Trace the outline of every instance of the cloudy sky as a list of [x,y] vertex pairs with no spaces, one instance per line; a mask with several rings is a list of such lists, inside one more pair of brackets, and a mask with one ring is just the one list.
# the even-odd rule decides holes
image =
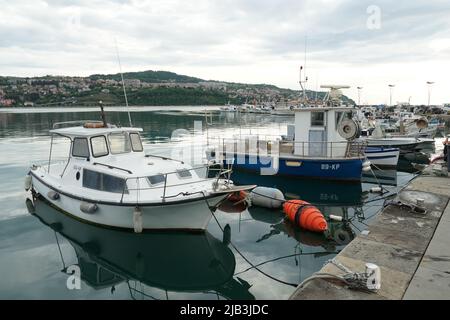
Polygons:
[[33,76],[50,74],[57,75],[88,75],[94,73],[117,73],[119,68],[116,55],[115,38],[117,41],[124,71],[166,70],[207,79],[253,83],[270,83],[282,87],[298,89],[298,67],[305,62],[305,37],[307,41],[306,71],[309,78],[308,89],[314,89],[323,84],[345,84],[353,87],[345,92],[357,101],[357,86],[363,86],[360,102],[375,103],[389,103],[389,84],[395,84],[392,101],[409,101],[415,104],[427,103],[428,96],[427,81],[433,81],[431,103],[450,103],[450,1],[446,0],[278,0],[73,0],[0,0],[0,75]]

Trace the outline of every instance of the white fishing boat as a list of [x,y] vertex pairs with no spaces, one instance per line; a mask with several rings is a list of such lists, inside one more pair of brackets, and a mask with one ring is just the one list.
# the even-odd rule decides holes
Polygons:
[[418,139],[414,137],[396,136],[387,136],[378,124],[373,131],[371,136],[364,136],[359,139],[366,142],[368,147],[391,148],[398,148],[402,151],[408,151],[416,149],[419,144],[421,143]]
[[366,139],[367,142],[369,147],[380,147],[395,148],[399,148],[403,150],[411,150],[416,148],[421,142],[421,141],[415,138],[411,137],[386,137],[384,138],[370,138]]
[[229,103],[227,105],[220,107],[220,111],[225,112],[236,112],[238,109],[239,108],[235,105],[233,105]]
[[398,162],[400,153],[400,148],[372,147],[367,147],[364,152],[365,156],[370,162],[372,164],[376,166],[391,167],[396,167]]
[[[54,129],[50,131],[52,138],[48,165],[33,165],[26,179],[26,189],[31,190],[35,197],[40,196],[67,214],[94,224],[130,229],[140,233],[143,229],[166,229],[205,230],[212,216],[210,209],[216,206],[229,194],[237,191],[251,189],[251,186],[235,187],[229,178],[230,170],[220,168],[216,176],[211,179],[210,167],[194,167],[178,160],[145,154],[140,135],[143,129],[131,127],[118,127],[108,124],[104,121],[82,121],[79,126],[62,127],[68,123],[55,124]],[[55,136],[67,138],[70,145],[70,152],[66,161],[52,162],[52,149]]]

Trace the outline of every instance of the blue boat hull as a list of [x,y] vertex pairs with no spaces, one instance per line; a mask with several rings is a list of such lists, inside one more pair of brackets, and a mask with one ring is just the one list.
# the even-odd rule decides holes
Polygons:
[[307,159],[279,158],[278,165],[270,163],[273,159],[269,157],[250,157],[246,154],[244,162],[244,155],[239,155],[239,162],[236,154],[233,158],[224,160],[225,165],[233,163],[233,169],[259,173],[262,175],[272,175],[298,177],[312,178],[334,180],[357,181],[361,181],[363,159],[354,158],[346,159]]

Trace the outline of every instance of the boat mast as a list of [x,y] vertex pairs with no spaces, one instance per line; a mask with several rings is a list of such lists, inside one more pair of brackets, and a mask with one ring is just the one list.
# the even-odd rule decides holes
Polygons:
[[124,78],[123,76],[121,62],[118,47],[117,40],[115,39],[116,52],[119,65],[120,72],[122,85],[125,99],[129,122],[130,127],[132,127],[132,122],[130,113],[129,108],[126,90],[124,82]]
[[[302,90],[302,97],[305,103],[307,102],[306,89],[306,84],[308,80],[308,76],[307,78],[306,74],[303,81],[302,75],[302,71],[305,67],[306,70],[306,64],[307,42],[307,38],[305,35],[305,44],[304,61],[304,65],[302,66],[300,66],[299,83]],[[305,85],[305,86],[303,85],[304,83]]]

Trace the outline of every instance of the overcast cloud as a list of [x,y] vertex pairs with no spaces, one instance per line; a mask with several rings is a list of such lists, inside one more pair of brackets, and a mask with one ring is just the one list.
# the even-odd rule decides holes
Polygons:
[[[411,103],[427,103],[426,81],[436,81],[432,93],[432,103],[450,102],[450,0],[422,0],[406,1],[288,0],[283,1],[255,0],[198,0],[194,1],[162,0],[46,0],[14,1],[0,0],[0,75],[34,76],[50,74],[67,75],[87,75],[95,73],[117,73],[118,69],[114,39],[117,39],[124,71],[163,70],[209,79],[238,82],[274,84],[283,87],[298,89],[298,67],[304,63],[305,35],[307,39],[307,72],[310,80],[307,88],[314,89],[321,84],[347,84],[353,87],[345,93],[356,99],[356,86],[363,86],[362,101],[372,103],[387,103],[389,98],[388,83],[395,83],[394,101],[407,101],[411,97]],[[374,18],[380,8],[380,20]]]

